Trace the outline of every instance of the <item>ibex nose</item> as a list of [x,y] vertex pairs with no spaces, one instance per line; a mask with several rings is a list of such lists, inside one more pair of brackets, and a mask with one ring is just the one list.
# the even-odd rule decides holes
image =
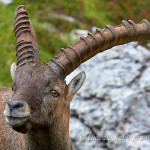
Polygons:
[[9,107],[10,111],[16,109],[18,109],[24,106],[25,105],[21,102],[16,102],[18,101],[14,102],[8,101],[8,103],[7,103]]

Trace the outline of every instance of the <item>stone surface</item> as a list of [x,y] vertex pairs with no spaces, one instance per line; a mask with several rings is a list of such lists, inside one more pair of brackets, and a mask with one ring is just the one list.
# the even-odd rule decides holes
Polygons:
[[78,40],[81,36],[86,37],[89,31],[88,30],[74,29],[70,32],[70,36],[72,40]]
[[115,47],[96,56],[83,64],[71,74],[66,79],[67,83],[79,72],[85,70],[87,77],[83,86],[76,95],[73,100],[71,104],[70,136],[72,140],[73,146],[75,150],[150,150],[150,81],[150,52],[143,47],[138,45],[138,43],[131,43],[124,45]]

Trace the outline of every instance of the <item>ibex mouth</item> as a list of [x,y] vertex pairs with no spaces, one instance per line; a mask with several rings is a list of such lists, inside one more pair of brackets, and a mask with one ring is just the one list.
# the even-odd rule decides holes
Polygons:
[[7,124],[11,125],[12,126],[20,126],[24,124],[27,120],[29,116],[29,114],[27,113],[19,113],[15,111],[10,111],[7,109],[5,109],[4,113]]
[[5,117],[9,117],[18,118],[24,118],[29,116],[31,114],[28,112],[24,113],[26,112],[22,113],[14,111],[12,111],[5,109],[4,112]]
[[15,127],[22,126],[28,119],[28,117],[19,118],[21,117],[17,118],[19,117],[6,116],[5,118],[8,125],[9,124],[11,126]]
[[5,107],[4,113],[7,124],[8,124],[13,127],[16,127],[24,125],[30,115],[30,110],[28,106],[25,102],[21,101],[8,101],[7,105],[6,103],[6,109]]

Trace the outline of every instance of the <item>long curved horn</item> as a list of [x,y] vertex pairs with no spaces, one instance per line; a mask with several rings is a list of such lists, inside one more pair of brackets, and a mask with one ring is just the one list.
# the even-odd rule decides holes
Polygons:
[[62,50],[60,54],[53,59],[50,59],[50,64],[53,70],[57,73],[64,78],[74,70],[82,63],[94,56],[100,52],[102,52],[114,46],[124,44],[132,41],[149,40],[150,38],[150,24],[147,20],[143,19],[141,23],[137,24],[136,24],[131,20],[127,21],[123,20],[121,25],[112,27],[113,26],[107,25],[104,30],[100,29],[97,29],[95,34],[90,33],[89,32],[87,37],[81,37],[79,41],[75,44],[71,46],[68,46],[66,50],[62,48],[61,50]]
[[38,46],[35,33],[33,27],[33,26],[30,20],[29,19],[27,11],[26,12],[25,7],[24,5],[21,5],[16,9],[15,13],[14,20],[14,26],[15,40],[17,45],[16,46],[17,65],[18,66],[20,66],[30,62],[30,63],[34,63],[36,61],[40,61],[40,58],[38,50]]

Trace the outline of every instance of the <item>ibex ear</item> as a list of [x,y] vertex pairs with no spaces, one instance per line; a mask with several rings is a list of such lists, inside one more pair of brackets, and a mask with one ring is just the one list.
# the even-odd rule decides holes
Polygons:
[[13,62],[10,69],[11,75],[13,80],[14,80],[14,76],[16,71],[17,66],[15,62]]
[[68,86],[68,95],[70,96],[74,96],[81,87],[83,84],[86,78],[86,75],[84,71],[81,72],[76,76],[72,79]]

